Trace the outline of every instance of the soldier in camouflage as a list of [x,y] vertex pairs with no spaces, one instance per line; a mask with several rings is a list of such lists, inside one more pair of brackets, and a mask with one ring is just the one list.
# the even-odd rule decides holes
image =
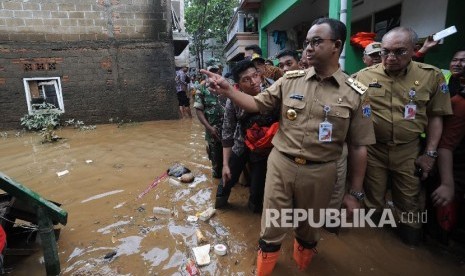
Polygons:
[[[223,156],[221,138],[223,118],[225,108],[226,98],[213,94],[202,84],[197,91],[195,95],[194,107],[199,120],[205,127],[205,138],[207,142],[207,154],[212,163],[212,172],[213,178],[221,179],[222,175]],[[217,66],[211,66],[207,69],[211,72],[216,73],[220,70]]]

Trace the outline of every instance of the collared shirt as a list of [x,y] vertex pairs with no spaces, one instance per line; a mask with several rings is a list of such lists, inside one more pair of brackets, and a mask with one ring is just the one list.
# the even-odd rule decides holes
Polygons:
[[[339,69],[331,76],[319,81],[313,66],[301,76],[291,77],[284,76],[263,92],[255,97],[255,101],[261,113],[269,113],[277,108],[281,108],[280,119],[280,127],[272,142],[277,150],[294,156],[304,158],[308,160],[326,162],[337,160],[342,152],[343,145],[346,140],[355,145],[367,145],[375,143],[372,121],[369,116],[363,116],[362,107],[364,98],[346,83],[348,76]],[[325,122],[325,113],[323,109],[326,104],[330,109],[326,118],[328,122],[332,124],[331,142],[319,142],[319,136],[320,123]],[[297,115],[294,120],[287,115],[289,110],[295,111]]]
[[[369,87],[367,92],[373,113],[373,119],[376,138],[377,142],[383,143],[404,144],[418,139],[421,133],[425,132],[428,122],[428,117],[433,116],[440,116],[452,114],[447,84],[440,70],[433,66],[412,61],[405,70],[404,72],[396,76],[389,76],[381,63],[362,70],[356,74],[356,79],[362,83]],[[415,119],[405,119],[405,110],[407,104],[414,104],[416,107]]]
[[[245,118],[246,112],[241,108],[236,105],[229,99],[227,99],[226,104],[223,122],[222,131],[222,143],[223,147],[232,147],[232,151],[239,156],[243,154],[245,148],[244,135],[240,121]],[[236,91],[235,93],[244,93],[242,92]]]
[[[246,148],[245,141],[245,133],[244,128],[247,124],[248,119],[256,120],[263,116],[257,113],[253,114],[247,113],[241,108],[236,105],[229,99],[227,99],[226,104],[224,117],[222,131],[222,143],[223,147],[232,147],[232,151],[238,156],[243,154]],[[261,90],[262,90],[270,86],[274,81],[270,79],[265,79],[261,85]],[[268,119],[275,118],[275,114],[271,114]],[[235,93],[244,93],[238,91]],[[258,114],[260,116],[253,116]],[[245,123],[246,125],[242,125]]]
[[181,92],[182,91],[187,92],[187,87],[188,85],[187,80],[187,76],[185,72],[181,69],[177,71],[176,72],[176,79],[175,77],[176,85],[176,90],[177,92]]

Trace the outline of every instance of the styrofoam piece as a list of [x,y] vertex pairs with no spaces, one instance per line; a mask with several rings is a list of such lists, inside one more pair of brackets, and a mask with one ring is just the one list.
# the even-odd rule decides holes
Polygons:
[[68,170],[64,170],[64,171],[57,172],[58,177],[60,177],[69,173],[69,171]]
[[195,258],[197,264],[200,266],[208,265],[210,262],[210,258],[209,254],[210,250],[210,244],[208,244],[201,246],[192,248]]

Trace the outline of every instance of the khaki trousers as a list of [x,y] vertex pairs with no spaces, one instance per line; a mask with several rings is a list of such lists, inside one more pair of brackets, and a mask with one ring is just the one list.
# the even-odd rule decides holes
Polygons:
[[347,143],[344,143],[343,150],[341,156],[337,161],[337,180],[329,203],[327,208],[336,209],[340,209],[342,204],[343,198],[347,189],[346,190],[347,176],[347,171],[348,165],[347,161],[348,153],[348,148]]
[[385,199],[388,183],[391,182],[392,198],[395,208],[395,213],[396,219],[414,228],[420,228],[419,213],[421,209],[420,198],[421,187],[420,186],[420,179],[414,175],[415,167],[414,163],[418,156],[420,151],[420,143],[418,139],[414,141],[406,144],[391,146],[379,143],[367,147],[368,153],[368,160],[364,186],[364,190],[366,195],[364,202],[366,207],[370,209],[374,208],[378,211],[382,211],[385,206]]
[[[280,245],[284,239],[285,235],[289,228],[285,227],[278,227],[271,225],[267,228],[266,221],[266,209],[277,210],[298,208],[311,211],[314,216],[312,220],[316,222],[320,221],[319,214],[319,210],[327,207],[332,194],[336,179],[336,161],[322,164],[313,164],[299,165],[282,154],[278,150],[273,149],[268,159],[263,208],[260,239],[269,244]],[[319,239],[318,229],[310,227],[308,220],[298,223],[294,231],[296,237],[308,243],[317,242]]]

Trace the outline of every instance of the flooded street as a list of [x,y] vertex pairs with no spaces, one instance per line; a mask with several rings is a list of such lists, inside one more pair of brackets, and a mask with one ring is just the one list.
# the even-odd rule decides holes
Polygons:
[[[247,207],[248,189],[237,184],[230,199],[231,208],[217,211],[215,215],[207,221],[188,222],[187,218],[205,210],[214,204],[216,182],[212,182],[210,164],[206,156],[203,128],[196,118],[192,120],[165,121],[125,124],[119,127],[115,124],[98,125],[96,130],[84,131],[68,128],[58,130],[56,134],[64,139],[52,144],[41,144],[41,137],[34,133],[27,133],[17,137],[10,130],[8,138],[0,138],[0,171],[50,200],[62,203],[62,208],[69,213],[67,226],[62,227],[58,248],[63,275],[187,275],[184,267],[193,247],[198,245],[195,231],[200,230],[210,245],[221,243],[228,245],[227,256],[219,256],[210,250],[211,264],[200,268],[202,275],[253,275],[256,255],[256,247],[260,229],[260,215],[249,212]],[[361,229],[344,229],[338,236],[322,231],[322,237],[318,247],[319,253],[305,273],[299,273],[292,259],[292,235],[287,236],[274,275],[465,275],[464,258],[429,245],[413,248],[406,246],[392,233],[384,229]],[[178,183],[165,179],[140,199],[136,197],[177,161],[192,170],[196,178],[193,184]],[[45,268],[41,262],[43,253],[39,252],[12,265],[13,271],[11,275],[45,275]],[[114,257],[105,259],[104,255],[116,252]],[[161,208],[154,213],[154,207],[168,208],[168,213]],[[70,172],[61,176],[56,174],[66,170]]]

